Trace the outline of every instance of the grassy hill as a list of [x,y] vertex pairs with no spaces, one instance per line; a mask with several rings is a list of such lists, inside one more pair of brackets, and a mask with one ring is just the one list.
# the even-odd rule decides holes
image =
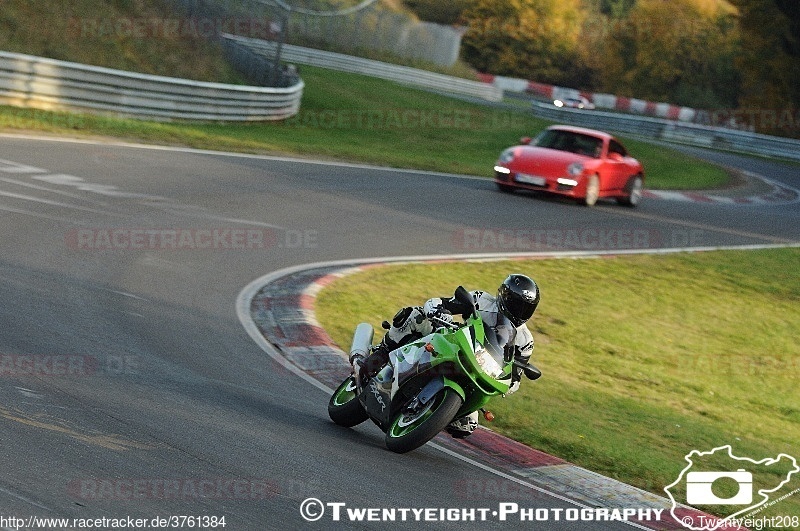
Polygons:
[[57,0],[49,2],[32,2],[28,0],[3,0],[0,11],[0,50],[27,54],[137,72],[198,80],[231,83],[244,83],[243,78],[225,61],[221,46],[204,38],[204,32],[179,25],[182,15],[170,7],[170,3],[157,0]]
[[[523,136],[531,136],[547,125],[523,110],[516,112],[472,104],[369,77],[303,66],[300,71],[306,84],[300,114],[282,123],[221,124],[209,123],[159,123],[109,117],[0,107],[0,131],[43,131],[63,135],[98,135],[148,142],[257,153],[294,154],[412,168],[489,176],[497,153]],[[28,0],[6,0],[0,13],[0,49],[152,74],[225,82],[237,81],[238,77],[226,63],[219,47],[197,36],[158,31],[135,29],[150,20],[161,21],[161,27],[180,18],[163,0],[67,0],[51,3],[46,10],[29,5]],[[627,147],[648,167],[648,188],[709,189],[729,180],[724,170],[665,149],[631,141]]]

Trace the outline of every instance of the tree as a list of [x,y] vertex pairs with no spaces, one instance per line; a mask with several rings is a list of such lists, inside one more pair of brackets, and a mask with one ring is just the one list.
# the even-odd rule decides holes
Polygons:
[[740,106],[744,108],[777,111],[800,108],[800,6],[796,0],[731,0],[739,9],[738,21],[742,32],[742,53],[737,59],[736,64],[742,74],[742,94],[740,98]]
[[639,0],[626,17],[611,20],[609,29],[596,46],[600,52],[593,66],[601,89],[614,93],[705,108],[730,107],[735,105],[739,79],[732,60],[738,51],[736,26],[731,16],[723,12],[704,13],[693,0]]
[[599,9],[602,14],[617,19],[622,18],[626,16],[634,5],[637,0],[600,0]]
[[475,2],[475,0],[405,0],[404,3],[408,7],[422,20],[436,23],[449,25],[456,24],[459,20],[463,11]]
[[581,79],[582,70],[577,52],[577,46],[585,13],[581,0],[478,0],[463,12],[461,22],[468,28],[462,39],[462,54],[465,60],[479,70],[496,74],[523,77],[556,84],[570,84],[579,85],[586,81]]

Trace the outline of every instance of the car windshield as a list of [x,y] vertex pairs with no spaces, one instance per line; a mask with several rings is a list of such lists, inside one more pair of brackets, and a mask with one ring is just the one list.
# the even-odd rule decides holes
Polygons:
[[596,158],[601,157],[603,140],[600,138],[576,132],[558,130],[545,130],[535,139],[532,145],[545,148],[560,150]]

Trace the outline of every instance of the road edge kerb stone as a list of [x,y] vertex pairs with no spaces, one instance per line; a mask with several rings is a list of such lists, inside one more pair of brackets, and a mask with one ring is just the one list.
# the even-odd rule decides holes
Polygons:
[[740,190],[746,189],[747,185],[735,186],[729,189],[698,191],[681,191],[644,189],[643,194],[644,198],[698,203],[755,206],[771,205],[773,206],[791,204],[800,202],[800,190],[778,182],[756,173],[737,169],[736,172],[742,175],[746,179],[753,181],[760,181],[762,187],[768,190],[764,192],[751,195],[739,195]]

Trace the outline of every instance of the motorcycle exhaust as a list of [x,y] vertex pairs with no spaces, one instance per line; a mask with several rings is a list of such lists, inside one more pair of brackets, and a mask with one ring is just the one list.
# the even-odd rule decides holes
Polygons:
[[369,355],[374,333],[372,325],[365,323],[360,323],[355,330],[350,351],[350,359],[353,359],[353,356],[359,356],[363,358],[367,357]]

